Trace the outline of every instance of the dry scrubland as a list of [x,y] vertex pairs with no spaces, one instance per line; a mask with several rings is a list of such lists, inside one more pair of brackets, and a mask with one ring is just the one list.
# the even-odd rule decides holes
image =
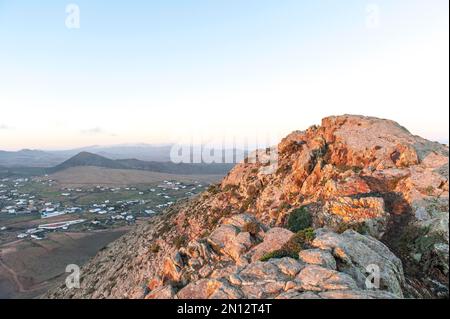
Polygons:
[[98,185],[103,186],[133,186],[157,183],[166,180],[175,180],[187,183],[197,181],[205,183],[211,183],[219,181],[224,176],[214,175],[180,175],[159,173],[137,170],[133,170],[111,169],[95,167],[73,167],[49,176],[49,179],[56,180],[61,187],[74,187]]

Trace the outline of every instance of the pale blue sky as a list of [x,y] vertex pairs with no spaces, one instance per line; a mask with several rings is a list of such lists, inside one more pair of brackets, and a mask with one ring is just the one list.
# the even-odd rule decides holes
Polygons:
[[[199,135],[215,138],[233,135],[251,137],[269,133],[274,141],[294,130],[318,123],[322,117],[336,114],[353,113],[383,117],[398,121],[415,133],[434,140],[448,141],[448,11],[448,0],[385,0],[375,1],[353,0],[340,1],[330,0],[307,1],[295,0],[240,0],[72,1],[80,7],[80,29],[67,29],[65,23],[67,1],[0,0],[0,149],[41,148],[60,148],[99,144],[136,143],[160,143],[174,141],[186,136]],[[373,4],[380,12],[373,21]]]

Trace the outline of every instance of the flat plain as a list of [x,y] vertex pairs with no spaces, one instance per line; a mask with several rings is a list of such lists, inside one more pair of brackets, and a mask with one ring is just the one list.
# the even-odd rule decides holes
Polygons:
[[179,175],[163,173],[159,173],[147,171],[134,170],[111,169],[96,167],[74,167],[51,175],[47,178],[57,181],[60,187],[101,186],[134,186],[151,184],[167,180],[175,180],[186,183],[191,183],[196,181],[206,183],[212,183],[220,181],[224,176],[218,175]]
[[93,232],[57,232],[49,234],[48,237],[40,241],[20,240],[0,245],[0,298],[12,298],[16,299],[25,298],[34,298],[39,296],[46,291],[52,286],[64,280],[65,276],[70,275],[66,272],[66,266],[70,264],[75,264],[81,266],[101,249],[127,232],[131,227],[125,227],[121,228],[111,229]]

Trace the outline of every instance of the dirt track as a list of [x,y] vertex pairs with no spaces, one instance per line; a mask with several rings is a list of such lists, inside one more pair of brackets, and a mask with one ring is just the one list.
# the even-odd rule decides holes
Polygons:
[[39,242],[27,240],[20,240],[0,246],[0,298],[35,298],[42,294],[52,286],[63,280],[65,273],[65,269],[68,264],[76,264],[81,266],[96,254],[99,250],[125,233],[129,230],[124,228],[97,232],[93,233],[53,233],[46,239]]

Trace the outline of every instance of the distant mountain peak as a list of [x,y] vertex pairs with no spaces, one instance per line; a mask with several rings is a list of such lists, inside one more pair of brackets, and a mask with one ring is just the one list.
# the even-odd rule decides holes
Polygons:
[[83,151],[79,153],[72,158],[79,157],[97,157],[97,158],[99,157],[106,158],[97,154],[92,153],[87,151]]
[[144,161],[136,159],[131,159],[115,160],[96,154],[85,151],[82,151],[64,162],[48,170],[52,173],[75,167],[89,166],[113,169],[128,169],[149,171],[161,173],[189,175],[224,175],[235,165],[231,164],[177,164],[170,162],[160,162]]
[[119,163],[115,161],[105,157],[95,154],[89,152],[83,151],[74,156],[62,163],[53,168],[52,171],[59,171],[70,168],[74,167],[87,166],[92,166],[117,169],[123,168],[127,168]]

